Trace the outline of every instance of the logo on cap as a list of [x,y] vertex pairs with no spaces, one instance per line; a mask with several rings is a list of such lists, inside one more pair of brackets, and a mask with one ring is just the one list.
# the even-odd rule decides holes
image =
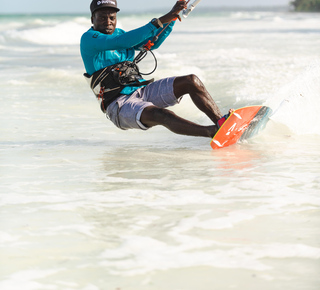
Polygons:
[[113,1],[107,0],[101,0],[103,1],[98,1],[97,4],[98,6],[102,4],[110,4],[115,5],[117,4]]

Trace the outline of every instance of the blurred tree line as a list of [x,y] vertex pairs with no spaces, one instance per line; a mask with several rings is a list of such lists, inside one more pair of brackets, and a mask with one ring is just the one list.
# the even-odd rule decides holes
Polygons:
[[301,11],[308,12],[306,11],[320,12],[320,0],[296,0],[291,2],[291,5],[294,7],[295,11]]

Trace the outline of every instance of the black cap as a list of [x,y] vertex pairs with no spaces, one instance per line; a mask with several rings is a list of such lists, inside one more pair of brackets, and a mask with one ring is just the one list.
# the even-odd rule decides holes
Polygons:
[[100,9],[105,8],[114,8],[117,12],[121,10],[117,8],[117,1],[115,0],[93,0],[91,3],[90,8],[92,15],[96,10]]

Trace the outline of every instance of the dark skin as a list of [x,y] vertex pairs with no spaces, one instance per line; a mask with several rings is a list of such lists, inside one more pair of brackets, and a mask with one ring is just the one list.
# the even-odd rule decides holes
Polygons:
[[[140,121],[147,127],[153,127],[158,125],[162,125],[171,131],[177,134],[193,136],[209,137],[211,138],[214,136],[218,129],[216,125],[204,126],[191,122],[178,116],[170,110],[153,106],[149,106],[143,110]],[[206,114],[211,119],[213,123],[217,124],[217,122],[223,115],[203,84],[197,76],[193,75],[188,75],[186,76],[176,77],[173,84],[174,89],[174,93],[177,99],[184,95],[189,94],[192,100],[199,110]],[[104,8],[95,11],[91,18],[94,29],[105,34],[112,35],[116,29],[117,21],[117,10],[110,8]],[[159,18],[162,23],[169,23],[177,18],[180,19],[179,14],[183,9],[187,8],[187,1],[178,1],[174,6],[170,12]]]
[[94,13],[91,18],[91,21],[93,25],[94,30],[98,31],[102,33],[112,35],[114,32],[116,28],[117,22],[117,13],[115,9],[109,8],[103,8],[105,9],[100,9],[94,12]]

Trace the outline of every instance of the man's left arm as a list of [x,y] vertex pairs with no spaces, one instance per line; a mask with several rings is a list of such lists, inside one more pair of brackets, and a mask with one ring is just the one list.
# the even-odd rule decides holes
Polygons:
[[[172,29],[177,19],[181,20],[179,14],[182,10],[187,8],[187,1],[183,0],[178,0],[170,12],[164,15],[159,18],[160,23],[163,23],[163,27],[166,27],[163,32],[163,28],[159,28],[157,32],[156,31],[156,35],[158,35],[158,38],[154,45],[151,49],[157,49],[164,41],[169,35],[172,31]],[[142,46],[148,42],[150,40],[152,41],[153,38],[149,38],[143,43],[141,43],[133,47],[137,50],[140,50]],[[167,26],[166,28],[167,23],[171,23]]]

